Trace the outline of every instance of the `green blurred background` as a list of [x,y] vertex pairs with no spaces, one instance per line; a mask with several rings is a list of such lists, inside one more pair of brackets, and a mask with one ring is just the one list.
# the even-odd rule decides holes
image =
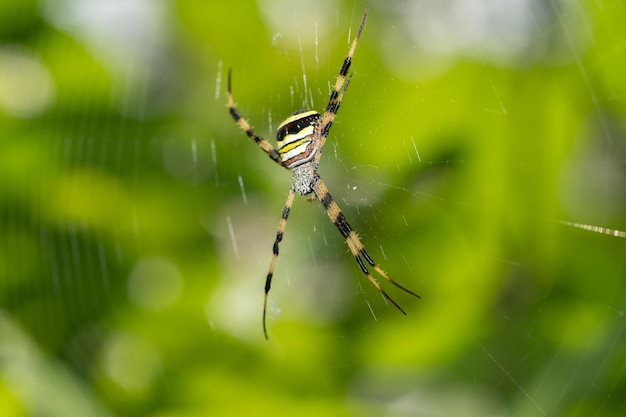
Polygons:
[[422,301],[385,286],[409,314],[404,318],[364,279],[342,239],[317,203],[296,198],[278,262],[268,313],[269,341],[264,341],[261,325],[262,292],[276,230],[291,176],[271,162],[234,124],[226,109],[226,69],[233,68],[234,100],[259,133],[272,140],[279,121],[298,108],[322,109],[366,4],[360,1],[299,1],[5,0],[0,3],[0,416],[27,416],[617,416],[626,413],[626,240],[620,230],[626,230],[626,5],[620,0],[374,1],[352,65],[355,74],[325,148],[320,173],[371,254],[392,277],[422,295]]

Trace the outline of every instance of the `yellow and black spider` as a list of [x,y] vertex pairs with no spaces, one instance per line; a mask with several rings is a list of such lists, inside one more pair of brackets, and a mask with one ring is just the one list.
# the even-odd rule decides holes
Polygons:
[[405,315],[406,313],[382,288],[377,280],[371,275],[365,262],[386,280],[402,290],[418,298],[418,295],[394,281],[379,267],[365,249],[356,233],[347,222],[341,210],[332,197],[323,181],[317,173],[323,147],[352,76],[348,73],[355,50],[366,19],[368,10],[366,8],[348,53],[342,65],[323,116],[316,111],[301,110],[294,113],[279,125],[276,136],[278,149],[276,149],[265,139],[257,135],[235,107],[231,87],[231,71],[229,70],[227,87],[229,112],[240,128],[269,155],[274,162],[292,172],[293,179],[282,214],[273,248],[273,255],[266,279],[262,321],[264,335],[267,340],[266,318],[267,302],[275,266],[279,252],[279,244],[282,240],[290,210],[296,193],[303,195],[314,194],[311,199],[319,199],[327,214],[342,235],[361,270],[380,293]]

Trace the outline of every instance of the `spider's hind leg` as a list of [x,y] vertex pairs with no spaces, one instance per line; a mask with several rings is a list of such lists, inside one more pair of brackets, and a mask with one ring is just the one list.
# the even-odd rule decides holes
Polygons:
[[278,152],[267,140],[255,133],[250,125],[247,121],[241,114],[235,106],[232,91],[231,81],[232,79],[232,70],[229,68],[227,82],[227,92],[229,113],[235,122],[246,134],[252,140],[276,163],[284,167]]

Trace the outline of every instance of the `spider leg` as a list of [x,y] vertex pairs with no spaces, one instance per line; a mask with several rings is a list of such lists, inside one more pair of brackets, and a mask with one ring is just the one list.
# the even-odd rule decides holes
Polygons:
[[366,8],[361,20],[359,27],[350,47],[348,54],[344,60],[332,91],[330,97],[328,104],[324,112],[321,123],[319,125],[317,132],[319,136],[319,151],[315,157],[316,165],[319,165],[321,154],[325,141],[342,101],[343,97],[351,78],[351,74],[347,75],[356,49],[360,35],[363,29],[369,8]]
[[232,70],[229,68],[227,86],[228,106],[230,114],[234,120],[238,125],[256,144],[260,146],[263,151],[266,152],[271,159],[278,164],[284,167],[282,163],[278,152],[270,143],[270,142],[255,133],[249,124],[241,115],[234,105],[231,86],[231,80]]
[[287,198],[278,227],[276,238],[273,245],[273,254],[268,273],[266,278],[265,287],[262,321],[263,321],[263,330],[266,340],[268,339],[268,335],[266,325],[266,316],[268,296],[271,286],[272,279],[275,266],[279,253],[279,244],[282,240],[284,232],[286,228],[287,221],[295,195],[295,191],[292,187],[289,191]]
[[316,195],[321,202],[327,214],[345,239],[349,248],[361,270],[381,294],[401,312],[406,315],[406,313],[383,289],[378,281],[371,274],[364,262],[366,262],[381,276],[387,281],[405,292],[418,298],[422,298],[420,296],[390,278],[375,262],[365,249],[356,233],[347,222],[341,210],[332,197],[329,191],[321,178],[316,176],[313,183],[313,189]]

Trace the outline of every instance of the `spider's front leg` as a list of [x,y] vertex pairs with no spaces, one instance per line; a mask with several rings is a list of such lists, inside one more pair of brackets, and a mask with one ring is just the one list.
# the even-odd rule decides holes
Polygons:
[[332,197],[326,186],[320,177],[316,175],[312,185],[315,195],[321,202],[326,212],[330,219],[340,232],[346,241],[349,248],[361,270],[380,293],[401,312],[406,315],[406,313],[383,289],[378,281],[371,275],[365,262],[387,281],[405,292],[418,298],[422,298],[412,291],[401,285],[392,279],[379,267],[368,253],[356,233],[351,227],[337,204]]
[[266,277],[263,307],[263,312],[262,319],[264,336],[267,341],[268,335],[266,325],[266,316],[268,297],[271,286],[274,271],[279,252],[279,245],[283,238],[287,222],[296,193],[293,187],[288,191],[289,192],[281,217],[277,230],[276,238],[275,239],[272,250],[273,254],[268,273]]

